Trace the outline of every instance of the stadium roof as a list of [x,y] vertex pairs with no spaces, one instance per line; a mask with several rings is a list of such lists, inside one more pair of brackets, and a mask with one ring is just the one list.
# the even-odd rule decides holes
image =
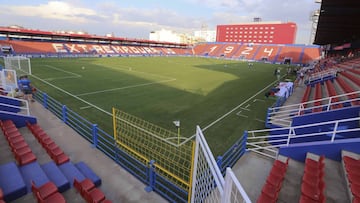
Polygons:
[[360,0],[322,0],[320,11],[320,13],[314,44],[322,45],[331,44],[337,44],[356,41],[360,39]]
[[97,40],[101,41],[102,40],[123,42],[132,43],[136,44],[141,43],[157,45],[162,45],[187,46],[187,44],[183,43],[163,42],[141,39],[132,39],[128,38],[116,37],[100,36],[87,34],[69,33],[65,33],[50,31],[35,30],[31,29],[11,27],[4,27],[0,26],[0,35],[4,35],[9,36],[14,35],[34,37],[38,36],[55,38],[59,37],[70,40],[71,39],[86,39]]

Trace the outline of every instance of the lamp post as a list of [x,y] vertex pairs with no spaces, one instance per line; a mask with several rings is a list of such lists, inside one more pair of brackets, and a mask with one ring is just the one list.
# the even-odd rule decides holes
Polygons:
[[174,121],[173,122],[177,129],[178,135],[178,146],[180,143],[180,121],[178,120]]

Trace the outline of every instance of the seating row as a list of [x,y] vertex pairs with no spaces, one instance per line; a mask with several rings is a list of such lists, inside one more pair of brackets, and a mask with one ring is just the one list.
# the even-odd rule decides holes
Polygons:
[[[308,102],[310,95],[312,87],[311,86],[307,86],[303,96],[301,102],[302,103]],[[304,104],[304,108],[306,108],[306,104]]]
[[333,99],[331,101],[332,103],[338,103],[331,106],[331,110],[332,109],[342,108],[343,107],[342,103],[339,103],[337,102],[339,102],[339,98],[334,96],[338,95],[337,94],[336,90],[333,84],[330,80],[326,80],[325,83],[325,84],[329,97],[333,97]]
[[88,203],[111,203],[111,201],[106,199],[106,198],[103,192],[98,188],[96,188],[95,184],[90,180],[92,179],[87,178],[82,181],[78,181],[75,177],[73,185],[74,187]]
[[356,76],[345,71],[341,72],[341,74],[353,82],[357,85],[360,86],[360,78],[356,77]]
[[324,167],[325,165],[324,160],[325,156],[319,156],[315,154],[309,153],[308,152],[305,161],[305,163],[304,174],[302,178],[301,190],[300,203],[311,203],[315,202],[320,203],[324,203],[325,201],[324,188],[325,190],[324,173]]
[[260,195],[257,201],[257,203],[274,203],[277,201],[280,190],[281,189],[283,180],[284,180],[288,165],[288,163],[289,159],[282,156],[279,156],[279,158],[275,160],[272,167],[270,172],[263,187]]
[[[316,83],[315,88],[314,101],[315,99],[314,106],[321,106],[322,92],[322,90],[321,83]],[[317,112],[322,111],[322,108],[320,107],[316,108],[315,109],[314,107],[313,112]]]
[[33,193],[36,198],[38,203],[65,203],[66,201],[63,195],[59,192],[57,187],[54,183],[50,181],[38,187],[35,185],[34,181],[31,181],[31,188]]
[[[354,92],[353,88],[347,83],[346,84],[345,80],[340,77],[337,77],[336,81],[337,81],[340,86],[344,91],[344,92],[349,93]],[[349,94],[348,97],[350,99],[356,99],[357,97],[357,95],[355,94]]]
[[32,124],[28,122],[26,124],[28,128],[36,138],[38,141],[43,147],[54,162],[58,165],[68,162],[70,160],[69,158],[63,151],[41,127],[37,124]]
[[348,187],[350,200],[354,203],[355,202],[360,202],[360,155],[350,152],[346,151],[342,151],[342,164],[344,168],[346,183],[347,181]]
[[24,139],[15,125],[12,120],[8,120],[4,121],[0,121],[0,126],[7,140],[12,152],[13,153],[16,160],[20,166],[30,163],[37,160],[36,156],[34,154],[29,146]]

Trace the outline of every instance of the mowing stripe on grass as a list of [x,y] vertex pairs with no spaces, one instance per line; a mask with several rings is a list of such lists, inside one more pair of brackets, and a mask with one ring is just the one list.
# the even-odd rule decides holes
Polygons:
[[107,92],[115,91],[120,90],[126,89],[133,88],[141,87],[155,84],[171,82],[176,80],[174,77],[173,79],[165,80],[154,82],[152,82],[140,84],[128,86],[123,87],[115,88],[104,90],[97,91],[85,93],[75,95],[77,96],[82,96],[96,94]]
[[121,69],[123,71],[127,71],[134,72],[142,74],[147,75],[158,77],[160,77],[168,80],[172,79],[176,79],[174,78],[172,78],[170,77],[157,74],[145,72],[141,71],[135,70],[136,69],[130,66],[120,65],[117,66],[123,67],[125,68],[118,68]]

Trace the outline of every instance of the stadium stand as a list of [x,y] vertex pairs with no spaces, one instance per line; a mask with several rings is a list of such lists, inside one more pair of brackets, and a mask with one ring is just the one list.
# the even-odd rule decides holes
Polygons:
[[36,157],[33,153],[29,146],[26,142],[23,137],[18,130],[14,123],[10,120],[5,120],[7,121],[0,121],[0,125],[5,136],[13,153],[15,158],[20,166],[25,165],[34,161],[36,161]]
[[48,153],[52,160],[54,160],[57,165],[60,165],[69,161],[70,160],[69,158],[57,144],[53,141],[51,137],[47,135],[45,131],[37,124],[32,124],[29,122],[26,123],[27,126],[35,137],[36,137],[38,141],[46,151]]
[[[83,161],[74,164],[70,163],[69,159],[60,148],[44,130],[33,120],[26,121],[26,125],[31,132],[37,139],[39,143],[44,147],[57,146],[53,148],[45,148],[54,161],[47,162],[39,164],[45,160],[38,160],[30,146],[23,136],[24,130],[20,133],[19,128],[23,122],[8,120],[0,120],[0,126],[12,152],[18,164],[16,166],[15,162],[10,162],[0,165],[0,177],[1,201],[13,201],[21,198],[32,191],[34,196],[38,202],[65,202],[65,198],[61,193],[70,189],[74,178],[81,180],[87,178],[97,187],[101,185],[101,180],[97,174]],[[18,119],[23,115],[18,115]],[[67,157],[63,160],[61,157]],[[105,202],[111,202],[109,199]]]
[[[271,165],[270,172],[266,173],[265,184],[251,184],[251,189],[246,188],[249,193],[254,192],[258,202],[290,202],[299,200],[299,202],[360,202],[359,184],[359,119],[359,93],[354,91],[359,89],[359,58],[346,61],[337,62],[335,57],[329,57],[315,64],[313,72],[309,75],[308,84],[301,93],[300,115],[295,113],[298,109],[292,109],[290,114],[297,115],[290,118],[290,127],[283,129],[275,124],[262,142],[266,143],[259,148],[260,155],[264,155],[267,150],[277,144],[282,143],[286,144],[276,146],[274,160],[270,159]],[[31,154],[31,149],[8,119],[0,124],[19,165],[12,162],[0,166],[0,187],[4,193],[0,197],[6,201],[11,201],[25,194],[28,186],[25,182],[31,179],[26,175],[28,167],[32,170],[49,172],[56,168],[69,182],[62,184],[52,176],[37,179],[38,185],[32,183],[32,190],[40,202],[52,202],[56,200],[63,201],[59,192],[74,186],[83,198],[87,201],[107,202],[104,192],[97,188],[101,183],[96,174],[82,162],[73,164],[51,137],[44,132],[38,124],[28,124],[28,127],[53,160],[41,166],[34,158],[30,159],[20,158],[26,154]],[[318,46],[272,45],[207,43],[199,44],[192,48],[174,48],[141,46],[92,44],[60,42],[38,42],[7,40],[0,43],[14,49],[14,53],[23,54],[109,54],[132,55],[183,55],[190,54],[198,56],[219,57],[280,63],[288,62],[296,64],[308,64],[320,57],[320,50]],[[253,182],[245,179],[263,175],[254,171],[264,167],[255,167],[251,164],[242,163],[241,170],[253,174],[248,176],[238,176],[245,184]],[[258,146],[254,144],[241,159],[244,163],[247,156],[251,156]],[[320,44],[333,43],[329,40],[325,41],[316,35],[316,42]],[[279,134],[273,133],[276,129],[288,136],[282,139]],[[16,187],[9,189],[9,181],[16,181]],[[341,194],[343,182],[349,194]],[[251,144],[251,135],[244,143]],[[321,139],[314,138],[316,133],[320,134]],[[325,105],[331,106],[325,112]],[[343,171],[345,179],[338,172]],[[262,163],[269,159],[259,159]],[[4,178],[10,176],[10,171],[13,179]],[[318,29],[322,30],[324,25],[320,25]],[[306,107],[313,108],[307,112]],[[338,96],[346,92],[346,96]],[[328,103],[321,98],[326,97]],[[299,142],[291,140],[299,138]],[[261,139],[257,137],[256,143]],[[338,68],[342,71],[338,74]],[[330,34],[342,32],[337,31]],[[322,121],[326,123],[321,126]],[[63,159],[58,156],[67,157]],[[301,170],[301,174],[296,173]]]
[[47,42],[26,41],[22,41],[18,40],[19,41],[13,40],[9,41],[1,41],[0,44],[7,44],[11,46],[15,54],[31,53],[34,54],[54,54],[57,52],[54,52],[53,43]]
[[341,72],[340,74],[344,76],[350,80],[358,86],[360,86],[360,78],[355,76],[355,75],[349,73],[345,71]]
[[242,44],[208,43],[196,44],[193,48],[169,48],[159,47],[139,46],[119,45],[80,43],[58,42],[44,42],[17,40],[0,40],[0,46],[11,46],[14,54],[23,54],[54,55],[63,54],[80,55],[84,54],[89,55],[155,55],[193,55],[209,57],[218,57],[247,60],[264,61],[274,63],[284,63],[286,58],[288,63],[301,64],[307,64],[319,58],[319,47],[309,46],[275,45],[247,44]]
[[[326,80],[325,83],[326,88],[328,92],[329,97],[333,97],[331,101],[329,102],[334,103],[340,102],[338,101],[340,100],[336,97],[334,97],[338,94],[337,93],[333,84],[334,83],[329,80]],[[331,106],[332,109],[341,108],[342,106],[341,102],[340,104],[335,104]]]

